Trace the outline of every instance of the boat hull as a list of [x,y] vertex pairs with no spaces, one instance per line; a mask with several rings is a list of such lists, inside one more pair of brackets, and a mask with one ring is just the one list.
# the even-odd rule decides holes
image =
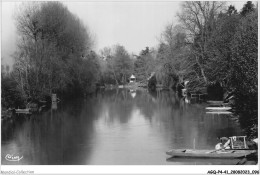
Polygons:
[[228,111],[208,111],[210,112],[206,112],[206,114],[232,114],[232,112]]
[[18,113],[29,113],[30,111],[30,109],[15,109],[15,112]]
[[216,111],[225,111],[230,110],[233,108],[229,107],[206,107],[207,110]]
[[200,150],[182,149],[174,149],[166,152],[166,154],[175,157],[181,157],[200,158],[238,158],[245,157],[251,154],[256,153],[256,150],[222,150],[218,151],[210,150]]
[[223,104],[225,102],[223,101],[209,101],[211,100],[207,101],[207,103],[214,104]]

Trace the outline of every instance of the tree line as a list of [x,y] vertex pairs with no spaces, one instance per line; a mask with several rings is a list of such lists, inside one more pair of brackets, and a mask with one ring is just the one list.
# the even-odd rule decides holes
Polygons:
[[93,92],[97,86],[109,84],[117,85],[128,84],[130,75],[134,74],[139,82],[146,81],[152,75],[157,84],[174,89],[185,80],[189,81],[188,88],[193,91],[198,91],[218,81],[227,90],[233,91],[236,99],[235,109],[238,113],[248,116],[247,120],[253,125],[257,125],[257,85],[258,19],[258,8],[249,0],[239,13],[233,5],[227,6],[225,2],[209,1],[188,1],[181,4],[181,11],[177,14],[178,22],[168,24],[161,33],[159,44],[157,48],[145,48],[137,55],[131,54],[121,45],[103,48],[99,53],[93,51],[93,40],[87,28],[80,19],[69,11],[66,6],[59,2],[31,2],[22,5],[16,15],[16,25],[19,36],[16,53],[12,54],[15,60],[12,71],[2,68],[2,106],[8,108],[24,104],[28,100],[35,99],[39,100],[50,98],[51,93],[56,93],[62,96],[80,96]]

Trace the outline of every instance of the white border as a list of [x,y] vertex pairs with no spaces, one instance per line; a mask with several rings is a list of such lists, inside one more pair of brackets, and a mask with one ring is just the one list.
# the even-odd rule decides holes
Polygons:
[[[252,173],[252,170],[259,170],[259,165],[209,165],[205,166],[197,165],[172,165],[138,166],[126,165],[120,166],[116,165],[118,166],[89,165],[76,166],[66,165],[33,165],[35,166],[29,165],[1,165],[0,167],[1,171],[6,171],[12,174],[22,174],[22,171],[26,172],[29,171],[34,171],[33,175],[34,174],[206,174],[210,170],[220,170],[224,171],[227,170],[231,173],[231,170],[250,170]],[[100,2],[109,2],[114,1],[112,0],[101,0],[96,1],[92,0],[87,0],[85,1]],[[144,1],[155,2],[160,0],[132,0],[136,2]],[[128,2],[131,0],[114,0],[116,2]],[[178,1],[176,0],[161,0],[163,2]],[[2,10],[2,2],[6,2],[9,0],[3,0],[0,4]],[[79,0],[73,0],[70,2],[79,2]],[[2,34],[0,31],[0,40]],[[2,12],[0,15],[2,20]],[[26,0],[19,0],[20,2]],[[260,30],[258,27],[258,34]],[[260,113],[258,110],[258,117]],[[44,0],[49,1],[51,0]],[[259,68],[258,73],[259,75]],[[259,85],[259,78],[258,83]],[[236,0],[234,1],[240,1]],[[258,13],[259,16],[259,10]],[[259,40],[259,34],[258,37]],[[259,100],[259,94],[258,97]],[[259,125],[259,119],[258,122]],[[259,152],[258,155],[259,158]]]
[[[1,167],[1,171],[9,171],[13,172],[22,171],[34,171],[34,174],[186,174],[190,173],[195,174],[207,174],[208,171],[213,170],[217,170],[215,171],[221,170],[224,172],[226,169],[230,174],[232,170],[248,170],[251,172],[254,170],[259,170],[259,165],[248,165],[236,166],[232,165],[224,166],[206,166],[194,165],[196,166],[180,165],[176,166],[176,165],[151,166],[108,166],[93,165],[83,166],[46,166],[42,165],[34,166],[22,166],[24,165],[14,166],[6,165]],[[10,173],[13,174],[15,173]]]

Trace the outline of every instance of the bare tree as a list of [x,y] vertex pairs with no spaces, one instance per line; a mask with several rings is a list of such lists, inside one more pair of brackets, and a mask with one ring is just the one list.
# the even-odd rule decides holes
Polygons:
[[113,78],[118,86],[119,83],[118,80],[116,73],[116,64],[114,58],[114,53],[113,53],[111,48],[110,47],[106,47],[104,48],[100,51],[101,55],[104,59],[105,60],[107,65],[107,69],[106,71],[111,73]]
[[207,77],[205,71],[205,64],[207,57],[206,53],[207,51],[207,43],[210,37],[215,26],[216,19],[218,15],[225,7],[225,2],[210,1],[202,1],[204,2],[196,1],[187,1],[182,4],[182,12],[177,14],[178,17],[181,23],[186,30],[187,38],[188,43],[192,44],[192,50],[194,57],[194,59],[198,66],[200,70],[201,75],[203,78],[205,83],[207,83]]

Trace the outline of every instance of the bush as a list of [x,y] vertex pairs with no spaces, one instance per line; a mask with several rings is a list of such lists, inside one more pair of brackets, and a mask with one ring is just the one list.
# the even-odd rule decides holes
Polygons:
[[156,90],[156,87],[157,81],[155,76],[152,76],[148,81],[148,86],[149,90],[153,90],[152,91]]
[[236,109],[237,113],[240,117],[240,121],[242,128],[244,125],[246,131],[249,136],[256,137],[258,132],[252,132],[251,128],[257,127],[257,123],[258,99],[258,67],[257,69],[258,61],[258,18],[257,11],[253,11],[253,12],[249,14],[241,19],[240,24],[234,37],[232,47],[232,70],[231,81],[232,87],[236,90],[234,91],[235,97],[235,104],[234,108]]
[[25,107],[25,99],[22,95],[21,91],[19,90],[18,85],[14,80],[9,77],[2,77],[1,81],[2,85],[1,93],[2,93],[1,97],[2,107],[7,108],[16,108],[21,107],[19,108]]

